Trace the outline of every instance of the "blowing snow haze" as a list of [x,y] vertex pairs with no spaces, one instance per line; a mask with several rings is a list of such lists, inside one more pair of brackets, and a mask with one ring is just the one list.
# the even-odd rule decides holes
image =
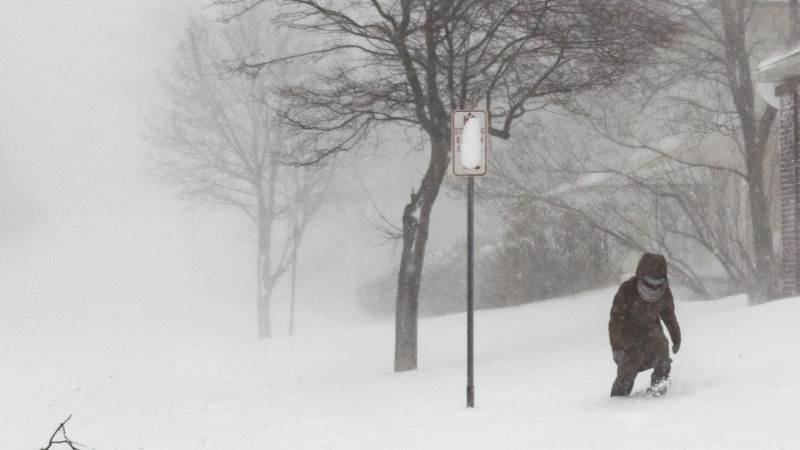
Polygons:
[[[792,264],[799,263],[795,209],[800,186],[795,173],[797,108],[771,108],[742,78],[770,55],[771,83],[800,72],[789,36],[800,42],[796,2],[708,0],[709,9],[692,0],[529,1],[469,0],[461,2],[321,1],[327,8],[304,10],[316,0],[270,0],[255,8],[247,0],[89,0],[56,2],[0,0],[0,449],[48,448],[46,440],[68,416],[67,434],[86,448],[164,450],[299,448],[549,448],[792,448],[797,441],[800,360],[793,358],[800,277]],[[475,180],[475,409],[465,409],[465,180],[452,172],[460,165],[488,170]],[[492,138],[478,162],[450,160],[451,109],[486,118],[469,121],[464,138],[480,145],[485,126]],[[670,271],[646,289],[631,275],[643,252],[664,255]],[[326,54],[260,66],[263,59],[311,49],[315,43],[353,42]],[[611,347],[608,317],[621,279],[631,287],[615,313],[626,338]],[[325,156],[322,165],[282,164],[311,159],[354,130],[355,148]],[[654,327],[652,351],[642,352],[639,321]],[[323,187],[318,210],[303,183],[314,175]],[[431,3],[455,10],[434,19],[447,26],[428,28]],[[623,366],[622,398],[608,398],[618,365]],[[467,46],[478,25],[501,30]],[[782,90],[771,100],[785,107],[800,90]],[[662,337],[657,332],[665,316],[673,329]],[[299,241],[297,264],[291,266],[292,245]],[[359,20],[376,22],[357,33]],[[430,29],[444,39],[428,42]]]
[[[45,347],[56,343],[80,346],[87,340],[98,340],[113,348],[116,336],[135,334],[143,346],[197,346],[200,339],[212,344],[222,338],[252,339],[255,326],[255,238],[247,222],[230,210],[207,207],[179,199],[170,188],[159,185],[150,174],[145,156],[152,150],[144,138],[146,113],[159,95],[159,78],[167,73],[190,16],[203,19],[205,2],[152,2],[132,0],[112,3],[97,1],[46,3],[14,1],[2,3],[0,87],[0,183],[1,301],[4,318],[0,334],[5,345],[11,336],[28,335]],[[389,246],[378,247],[363,219],[373,212],[359,183],[335,181],[337,194],[321,212],[301,247],[298,280],[298,329],[332,326],[358,318],[359,310],[351,298],[361,282],[388,272],[394,261]],[[353,172],[373,186],[370,194],[385,209],[397,210],[409,190],[420,159],[413,154],[404,156],[392,173],[409,172],[401,192],[381,180],[390,171],[383,166],[377,169],[349,159]],[[275,304],[277,334],[285,334],[286,290],[281,288]]]

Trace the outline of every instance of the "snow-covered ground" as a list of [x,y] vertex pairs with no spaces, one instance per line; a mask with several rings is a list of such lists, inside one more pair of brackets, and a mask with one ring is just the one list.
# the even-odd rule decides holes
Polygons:
[[[464,314],[422,320],[420,332],[420,369],[412,373],[391,373],[392,322],[261,342],[191,336],[198,345],[173,347],[161,335],[149,340],[133,332],[80,342],[72,340],[68,322],[61,330],[63,345],[46,345],[31,336],[18,335],[3,340],[0,379],[0,447],[8,449],[39,449],[60,420],[73,413],[68,432],[91,449],[222,449],[529,448],[680,448],[727,449],[796,448],[800,439],[800,363],[798,356],[800,302],[796,298],[748,308],[742,296],[713,302],[677,302],[677,311],[685,339],[673,367],[673,388],[666,398],[607,398],[614,371],[606,336],[607,315],[613,291],[609,289],[521,307],[477,313],[477,409],[464,408]],[[634,392],[645,389],[648,376],[640,374]]]

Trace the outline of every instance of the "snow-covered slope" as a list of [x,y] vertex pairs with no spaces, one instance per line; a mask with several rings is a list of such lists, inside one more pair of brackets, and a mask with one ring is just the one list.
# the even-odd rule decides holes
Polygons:
[[[117,336],[93,345],[35,346],[23,336],[4,342],[0,384],[0,444],[7,449],[39,449],[60,420],[73,413],[68,429],[72,437],[93,449],[309,449],[574,448],[680,448],[725,449],[797,448],[800,437],[800,362],[798,358],[800,300],[790,299],[748,308],[742,296],[713,302],[678,302],[677,311],[685,339],[673,367],[673,387],[666,398],[608,399],[614,368],[607,342],[607,316],[613,290],[606,290],[510,309],[478,312],[477,321],[477,409],[464,408],[464,315],[458,315],[422,320],[420,332],[420,369],[412,373],[391,373],[392,322],[265,342],[231,340],[208,343],[200,335],[195,350],[171,349],[167,342],[141,341],[140,336]],[[647,374],[640,375],[634,392],[646,388]],[[64,326],[64,341],[69,342],[69,328]]]

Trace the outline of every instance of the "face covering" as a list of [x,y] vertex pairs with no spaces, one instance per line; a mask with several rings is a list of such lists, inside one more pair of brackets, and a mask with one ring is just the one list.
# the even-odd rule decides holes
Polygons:
[[637,289],[639,294],[642,299],[649,302],[653,302],[661,299],[665,292],[666,291],[667,283],[665,278],[656,277],[645,275],[637,282]]
[[644,281],[649,285],[653,287],[658,287],[662,285],[666,280],[665,278],[660,277],[656,277],[648,275],[644,275],[646,276],[643,276]]

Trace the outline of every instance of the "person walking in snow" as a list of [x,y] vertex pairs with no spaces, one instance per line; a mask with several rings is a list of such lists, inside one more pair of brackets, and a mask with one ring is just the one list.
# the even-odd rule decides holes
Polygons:
[[681,344],[680,328],[675,315],[674,301],[669,285],[666,259],[660,254],[645,253],[640,259],[634,276],[621,284],[614,298],[610,314],[609,335],[614,361],[617,366],[617,375],[612,387],[611,396],[626,396],[630,394],[638,373],[652,368],[651,384],[647,391],[649,395],[662,396],[668,388],[671,365],[668,342],[661,325],[661,321],[665,323],[671,339],[673,353],[677,353]]

